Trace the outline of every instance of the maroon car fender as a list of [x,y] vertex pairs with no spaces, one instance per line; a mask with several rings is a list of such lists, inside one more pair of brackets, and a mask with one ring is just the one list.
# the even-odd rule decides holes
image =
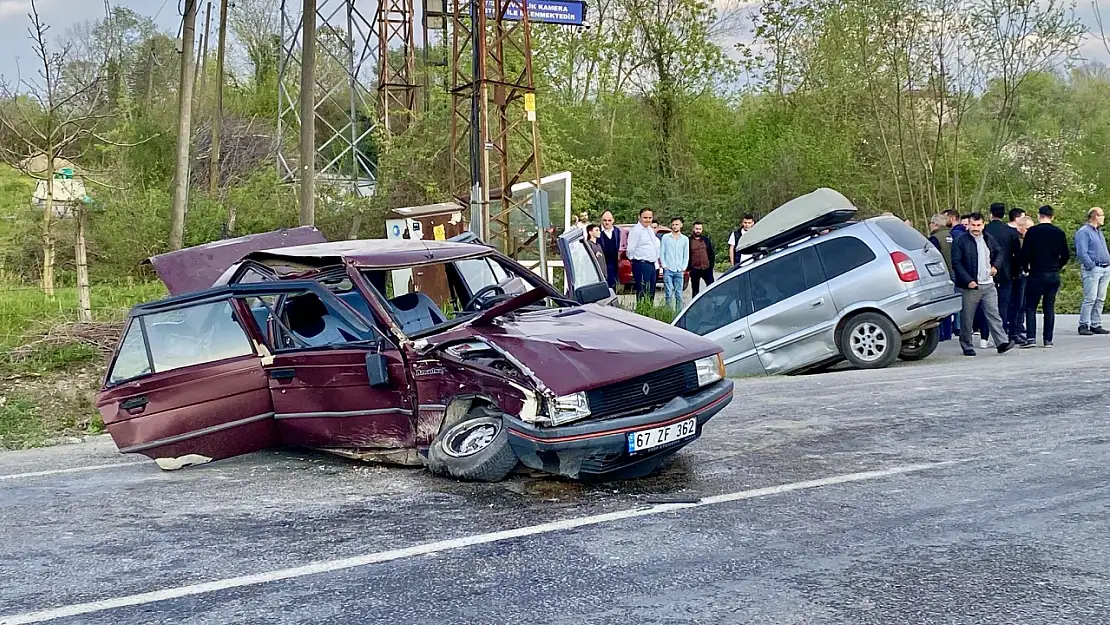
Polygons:
[[441,358],[425,356],[413,360],[412,370],[419,401],[416,426],[416,446],[421,447],[429,446],[439,432],[450,405],[461,400],[483,399],[505,413],[519,415],[528,404],[527,389],[508,380],[505,374],[477,363],[457,361],[445,355]]

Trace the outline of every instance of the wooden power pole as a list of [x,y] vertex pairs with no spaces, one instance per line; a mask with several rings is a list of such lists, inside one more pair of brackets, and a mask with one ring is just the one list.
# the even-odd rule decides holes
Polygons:
[[[216,71],[216,105],[212,123],[210,157],[210,194],[215,197],[219,188],[220,135],[223,110],[224,69],[228,0],[221,0],[219,20],[219,30],[217,46]],[[235,224],[228,224],[230,229]]]
[[174,189],[169,240],[170,250],[182,249],[183,241],[185,215],[188,201],[191,136],[191,123],[194,52],[194,34],[198,0],[187,0],[183,20],[181,51],[179,101],[179,118]]
[[204,31],[201,37],[199,61],[196,65],[196,71],[199,77],[199,82],[194,83],[199,86],[199,91],[203,92],[207,74],[208,50],[208,46],[210,35],[210,27],[212,2],[209,0],[206,6]]
[[303,0],[302,19],[302,46],[299,103],[300,131],[299,162],[300,175],[299,206],[300,225],[314,225],[315,141],[314,125],[315,121],[315,102],[314,98],[316,34],[316,0]]

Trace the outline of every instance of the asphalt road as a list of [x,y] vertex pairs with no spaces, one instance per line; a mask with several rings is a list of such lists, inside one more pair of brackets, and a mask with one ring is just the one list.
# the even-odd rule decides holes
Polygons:
[[521,476],[497,485],[459,484],[433,478],[424,471],[364,465],[310,452],[274,451],[164,474],[149,460],[119,457],[109,441],[0,455],[0,624],[29,623],[489,623],[950,624],[1104,624],[1110,621],[1110,488],[1110,425],[1106,384],[1110,371],[1110,337],[1076,337],[1072,321],[1060,322],[1056,347],[963,359],[950,341],[929,361],[876,372],[845,371],[800,377],[740,380],[734,403],[710,423],[702,439],[679,453],[660,475],[643,480],[590,486]]

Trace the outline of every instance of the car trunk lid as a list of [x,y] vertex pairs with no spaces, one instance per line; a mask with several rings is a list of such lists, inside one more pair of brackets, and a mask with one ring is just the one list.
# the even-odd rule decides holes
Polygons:
[[310,226],[299,227],[249,235],[212,242],[154,256],[145,261],[151,265],[172,296],[209,288],[234,264],[250,253],[270,249],[327,242],[327,238],[315,228]]

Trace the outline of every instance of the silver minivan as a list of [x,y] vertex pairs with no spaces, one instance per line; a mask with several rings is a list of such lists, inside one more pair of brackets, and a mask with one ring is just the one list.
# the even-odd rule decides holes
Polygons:
[[921,360],[937,349],[939,322],[962,307],[942,256],[924,236],[892,215],[851,222],[856,210],[849,200],[832,189],[820,189],[783,205],[764,218],[742,238],[739,253],[752,256],[734,268],[695,298],[674,320],[675,325],[713,340],[723,347],[728,376],[799,373],[845,359],[859,368],[883,368],[897,359]]

